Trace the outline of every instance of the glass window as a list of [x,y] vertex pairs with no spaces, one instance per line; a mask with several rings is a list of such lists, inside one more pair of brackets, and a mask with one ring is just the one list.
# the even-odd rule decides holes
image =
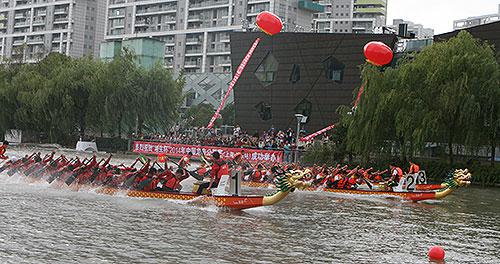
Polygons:
[[266,87],[272,84],[272,83],[276,78],[279,63],[278,62],[271,52],[269,52],[259,65],[255,71],[254,74],[264,87]]
[[300,79],[300,66],[296,64],[294,64],[292,70],[290,77],[290,82],[295,83],[299,81]]
[[326,78],[330,80],[337,81],[335,82],[341,83],[343,80],[345,65],[341,62],[335,58],[330,56],[329,58],[328,58],[323,62],[325,70]]

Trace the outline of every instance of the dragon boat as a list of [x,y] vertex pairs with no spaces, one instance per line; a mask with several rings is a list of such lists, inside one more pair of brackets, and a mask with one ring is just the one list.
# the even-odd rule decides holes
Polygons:
[[[195,203],[203,205],[213,205],[232,210],[240,210],[263,206],[268,206],[273,205],[281,201],[296,189],[305,189],[310,185],[300,180],[310,173],[307,169],[306,171],[297,171],[291,172],[278,176],[275,188],[277,190],[271,195],[241,195],[228,191],[233,183],[230,179],[229,175],[222,176],[219,186],[210,193],[197,194],[196,191],[200,184],[195,184],[192,192],[146,191],[116,188],[104,186],[95,186],[88,184],[77,186],[73,184],[69,186],[72,190],[91,189],[95,189],[96,193],[109,195],[124,194],[129,197],[148,198],[171,200],[181,200]],[[17,168],[14,173],[6,173],[10,176],[13,176],[15,172],[26,175],[26,167],[22,169]],[[44,177],[34,176],[26,176],[27,182],[33,182],[33,179],[40,180]],[[64,186],[60,180],[54,182],[56,188]]]
[[[233,210],[242,210],[257,207],[274,205],[284,199],[288,194],[296,189],[304,189],[308,187],[308,184],[300,180],[310,172],[306,170],[307,171],[297,171],[278,176],[275,187],[277,191],[273,194],[264,196],[260,195],[246,195],[224,194],[200,194],[184,192],[145,191],[130,190],[125,191],[125,195],[130,197],[153,198],[171,200],[178,200],[191,201],[205,205],[213,205]],[[114,195],[124,190],[114,188],[105,187],[97,190],[97,193],[112,195]],[[227,188],[223,184],[223,189]]]
[[[369,189],[365,188],[361,189],[350,189],[318,188],[310,187],[303,189],[306,191],[318,191],[318,190],[330,193],[350,194],[385,197],[394,197],[406,200],[417,201],[441,199],[447,196],[458,188],[470,185],[472,176],[467,169],[462,170],[458,169],[451,173],[446,181],[440,184],[417,184],[415,190],[411,190],[399,188],[394,188],[394,190],[388,190],[389,188],[384,185],[376,185],[372,187],[374,189]],[[247,187],[266,188],[274,188],[271,184],[267,183],[249,182],[243,182],[242,185]]]

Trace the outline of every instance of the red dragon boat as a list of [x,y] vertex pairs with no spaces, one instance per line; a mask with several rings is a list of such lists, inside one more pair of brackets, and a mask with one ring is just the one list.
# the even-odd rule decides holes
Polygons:
[[[122,193],[129,197],[151,198],[158,199],[191,201],[194,203],[205,205],[213,205],[233,210],[240,210],[257,207],[274,205],[284,199],[288,194],[296,189],[306,189],[309,185],[300,180],[310,173],[307,169],[306,171],[297,171],[281,175],[277,177],[276,190],[274,194],[270,195],[241,195],[233,194],[227,190],[230,184],[228,175],[223,176],[218,188],[214,189],[211,194],[196,194],[196,184],[192,193],[182,192],[152,191],[145,191],[115,188],[104,186],[101,187],[88,184],[78,185],[75,180],[69,187],[74,190],[89,189],[96,189],[96,193],[111,195]],[[1,168],[0,171],[7,171],[7,176],[12,176],[17,173],[24,175],[28,182],[39,181],[46,179],[50,175],[49,171],[54,171],[65,163],[68,164],[68,160],[59,166],[56,166],[55,163],[46,159],[45,164],[43,159],[33,159],[29,157],[11,163],[6,166]],[[49,182],[57,188],[64,186],[64,180],[59,179]],[[28,170],[34,170],[35,167],[40,173],[27,173]],[[39,175],[45,173],[45,177]],[[52,168],[49,164],[53,164]]]
[[[318,188],[310,187],[303,189],[306,191],[322,191],[332,193],[362,195],[384,197],[394,197],[406,200],[416,201],[441,199],[447,196],[458,188],[470,185],[471,175],[467,169],[463,170],[458,169],[453,172],[446,181],[440,184],[417,184],[415,190],[410,191],[406,190],[393,191],[384,185],[373,186],[373,190],[367,189],[346,189]],[[271,184],[267,183],[249,182],[243,182],[242,185],[247,187],[268,188],[274,188]]]

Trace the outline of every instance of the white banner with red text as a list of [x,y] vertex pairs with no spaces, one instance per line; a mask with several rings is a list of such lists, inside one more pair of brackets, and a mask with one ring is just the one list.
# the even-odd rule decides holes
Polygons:
[[157,155],[162,154],[173,157],[181,157],[191,152],[194,157],[200,157],[202,153],[206,156],[211,155],[214,151],[218,151],[223,158],[230,159],[237,153],[241,153],[246,161],[253,163],[282,163],[283,159],[283,151],[275,150],[247,149],[249,148],[233,148],[210,146],[200,146],[180,144],[174,144],[158,142],[134,141],[133,144],[133,152],[136,153]]

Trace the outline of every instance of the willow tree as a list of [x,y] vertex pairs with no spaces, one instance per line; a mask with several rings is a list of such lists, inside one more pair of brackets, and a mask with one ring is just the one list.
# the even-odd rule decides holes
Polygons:
[[398,84],[398,70],[389,68],[382,72],[373,66],[367,64],[363,67],[362,74],[365,83],[363,96],[358,105],[357,109],[353,112],[348,125],[347,139],[349,150],[362,155],[366,161],[372,152],[390,152],[391,146],[386,144],[387,141],[397,140],[394,123],[395,117],[401,105],[401,98],[402,94],[397,90]]
[[161,66],[161,64],[157,64],[150,69],[140,68],[136,80],[137,90],[134,102],[135,105],[133,109],[137,117],[137,132],[141,133],[143,128],[146,127],[153,131],[160,131],[164,132],[177,118],[178,109],[180,105],[182,97],[182,91],[184,84],[182,76],[177,79],[173,78],[171,71]]
[[365,91],[356,111],[350,119],[348,135],[349,146],[353,151],[366,157],[375,152],[383,151],[388,142],[398,142],[402,158],[410,156],[414,149],[420,149],[428,142],[446,143],[448,147],[449,161],[453,163],[454,150],[453,145],[478,146],[484,143],[481,139],[485,133],[485,124],[492,131],[499,131],[490,125],[498,121],[497,107],[499,99],[498,92],[498,66],[492,48],[488,45],[473,38],[468,32],[460,32],[458,36],[446,42],[438,43],[426,48],[411,60],[401,60],[395,68],[387,68],[383,71],[370,65],[365,65],[362,76],[365,84]]
[[[411,62],[414,73],[423,72],[421,81],[423,85],[417,91],[417,99],[422,101],[421,117],[419,126],[423,134],[419,140],[425,139],[437,142],[446,142],[448,146],[449,162],[453,163],[454,152],[453,144],[458,144],[466,146],[477,146],[481,144],[480,140],[482,131],[478,128],[484,126],[484,121],[479,117],[487,112],[488,97],[498,92],[497,63],[491,46],[473,37],[466,31],[462,31],[455,37],[445,42],[437,43],[425,49]],[[495,100],[500,100],[497,96]]]
[[49,95],[58,98],[60,103],[59,109],[65,114],[59,121],[64,126],[66,135],[74,132],[78,132],[80,138],[84,136],[87,125],[87,121],[89,112],[94,110],[90,108],[90,96],[93,91],[92,87],[98,86],[99,77],[97,79],[100,64],[88,57],[74,60],[60,71],[58,75],[51,79],[51,90]]
[[106,117],[106,124],[109,124],[112,128],[110,132],[117,132],[120,138],[125,127],[128,130],[135,126],[136,117],[133,110],[135,105],[136,97],[138,92],[137,81],[136,81],[139,75],[138,69],[135,63],[133,54],[125,52],[114,58],[111,62],[106,64],[105,73],[106,78],[102,79],[103,83],[102,85],[104,98],[104,113]]

